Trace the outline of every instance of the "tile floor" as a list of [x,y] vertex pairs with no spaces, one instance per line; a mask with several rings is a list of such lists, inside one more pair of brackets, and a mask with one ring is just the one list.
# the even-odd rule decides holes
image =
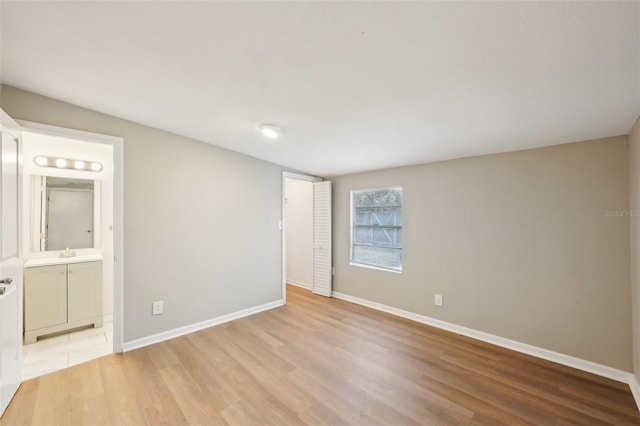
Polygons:
[[41,340],[33,344],[23,346],[23,357],[22,370],[23,380],[34,378],[113,353],[113,323],[109,319],[109,323],[105,321],[103,327],[86,329]]

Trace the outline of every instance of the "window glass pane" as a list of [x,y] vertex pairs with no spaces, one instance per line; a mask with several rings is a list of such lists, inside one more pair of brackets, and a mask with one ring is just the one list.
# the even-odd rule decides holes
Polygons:
[[357,193],[356,193],[354,199],[355,207],[366,207],[373,206],[373,194],[369,192],[359,192]]
[[369,226],[365,228],[358,228],[355,230],[354,237],[354,243],[357,244],[369,244],[369,246],[372,242],[373,237],[372,230]]
[[365,264],[393,268],[400,268],[402,264],[402,254],[401,250],[395,249],[391,250],[370,246],[356,246],[353,247],[354,251],[354,257],[359,261]]
[[352,205],[351,244],[351,261],[356,263],[398,270],[402,268],[402,187],[390,187],[359,191],[352,191],[351,197]]
[[374,221],[373,225],[384,226],[391,226],[395,225],[395,208],[382,207],[384,208],[377,209],[373,214]]
[[398,226],[402,226],[403,223],[402,222],[403,214],[402,207],[397,207],[394,211],[395,216],[394,220],[394,224]]
[[373,242],[374,245],[380,247],[393,247],[395,238],[394,233],[395,233],[393,229],[386,229],[374,229]]
[[355,224],[358,225],[372,225],[372,212],[370,209],[362,208],[357,208],[355,214]]

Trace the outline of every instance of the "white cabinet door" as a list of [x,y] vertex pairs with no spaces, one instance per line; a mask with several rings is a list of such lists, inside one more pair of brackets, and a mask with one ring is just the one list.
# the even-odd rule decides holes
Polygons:
[[0,417],[3,413],[21,383],[22,343],[22,286],[23,264],[20,253],[21,193],[22,174],[21,169],[21,129],[4,111],[0,110],[1,155],[0,168],[1,181],[0,188],[0,279],[0,287],[5,289],[0,291],[0,329]]
[[331,297],[332,291],[332,267],[331,234],[332,230],[331,211],[331,181],[323,181],[321,182],[314,182],[313,187],[313,279],[312,292],[324,296]]
[[30,331],[66,323],[67,321],[67,265],[54,265],[52,266],[47,266],[27,268],[25,272],[25,330]]
[[101,316],[103,307],[102,304],[102,262],[85,262],[87,263],[68,264],[68,321],[71,322],[84,319]]

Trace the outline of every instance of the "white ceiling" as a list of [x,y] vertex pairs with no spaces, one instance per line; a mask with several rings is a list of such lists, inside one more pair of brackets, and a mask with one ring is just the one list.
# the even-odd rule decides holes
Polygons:
[[[10,2],[1,1],[1,79],[3,83],[217,145],[309,173],[324,176],[530,148],[628,133],[640,112],[640,2],[503,2],[499,3],[431,2]],[[277,123],[284,131],[278,142],[265,142],[256,129],[263,122]]]

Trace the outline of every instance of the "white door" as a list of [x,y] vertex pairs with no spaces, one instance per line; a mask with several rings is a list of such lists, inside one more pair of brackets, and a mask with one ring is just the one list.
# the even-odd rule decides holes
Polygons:
[[0,216],[0,377],[0,417],[3,413],[21,383],[22,343],[22,288],[23,264],[20,252],[21,220],[20,196],[21,190],[21,129],[4,111],[0,110],[1,153]]
[[331,223],[331,181],[322,181],[313,183],[313,279],[312,292],[324,296],[331,297],[332,291],[332,265],[331,234],[332,230]]

